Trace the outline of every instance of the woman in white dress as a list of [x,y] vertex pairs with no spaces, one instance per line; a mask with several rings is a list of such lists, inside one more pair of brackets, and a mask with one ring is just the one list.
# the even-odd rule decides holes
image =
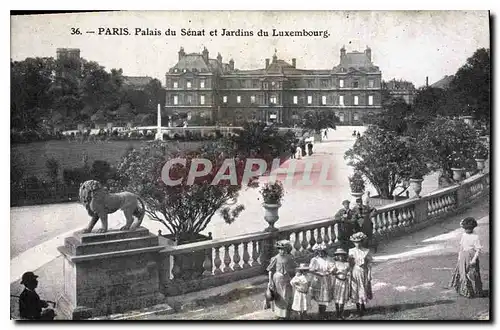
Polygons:
[[333,274],[333,300],[335,303],[336,311],[337,315],[337,319],[343,319],[344,305],[348,301],[350,296],[351,282],[351,268],[349,263],[347,260],[347,253],[343,248],[339,248],[334,252],[335,260],[334,265],[332,270]]
[[316,244],[313,246],[313,250],[317,255],[310,260],[309,270],[312,276],[311,283],[311,289],[310,289],[312,298],[319,304],[319,317],[323,319],[326,318],[326,309],[332,299],[332,283],[330,275],[333,265],[327,258],[327,252],[326,254],[327,247],[325,243],[320,244]]
[[270,259],[270,263],[267,269],[269,276],[269,287],[274,293],[275,297],[271,305],[271,307],[276,316],[281,319],[285,319],[289,317],[293,301],[293,290],[290,283],[295,272],[296,264],[293,256],[290,254],[292,247],[291,243],[288,241],[281,241],[276,244],[276,247],[279,251],[277,255]]
[[354,243],[355,247],[350,249],[349,250],[349,259],[352,269],[351,294],[351,299],[356,305],[359,316],[362,317],[367,308],[365,306],[368,301],[372,299],[372,293],[371,282],[372,278],[371,271],[372,256],[369,249],[362,247],[362,242],[368,237],[362,232],[357,232],[351,236],[350,240]]
[[454,272],[450,283],[450,287],[454,288],[458,294],[469,298],[480,297],[483,295],[481,276],[480,277],[479,257],[482,247],[478,235],[474,233],[474,228],[477,227],[477,221],[472,217],[467,217],[461,221],[460,225],[465,231],[462,236],[459,247],[457,266]]

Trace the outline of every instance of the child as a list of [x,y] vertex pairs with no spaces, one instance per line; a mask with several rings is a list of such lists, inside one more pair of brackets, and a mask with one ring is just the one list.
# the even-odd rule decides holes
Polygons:
[[477,221],[472,217],[467,217],[461,221],[460,226],[464,229],[465,233],[462,235],[459,247],[457,266],[453,274],[450,284],[457,292],[460,295],[470,298],[478,297],[482,296],[482,284],[480,274],[479,259],[478,261],[479,254],[482,248],[478,235],[473,233],[474,228],[477,227]]
[[333,277],[333,299],[335,303],[336,311],[337,315],[337,319],[344,319],[343,315],[344,311],[344,304],[348,301],[350,294],[350,286],[351,276],[350,271],[351,271],[349,262],[347,260],[347,253],[343,248],[339,248],[334,252],[335,260],[332,271]]
[[294,278],[290,282],[295,291],[294,298],[292,306],[292,310],[298,312],[301,320],[303,320],[307,311],[310,306],[310,303],[308,295],[309,286],[309,282],[305,274],[310,268],[306,264],[301,264],[296,270],[296,274]]
[[[53,309],[48,308],[47,309],[48,305],[47,301],[41,300],[39,296],[35,291],[38,284],[38,276],[31,272],[27,272],[23,274],[21,284],[25,286],[25,288],[21,294],[19,298],[19,307],[20,317],[24,319],[35,320],[53,320],[55,316],[55,313]],[[46,309],[42,311],[42,308],[46,308]]]
[[362,317],[366,310],[366,303],[373,298],[371,285],[372,275],[371,276],[372,270],[372,257],[370,250],[361,246],[362,242],[368,237],[362,232],[357,232],[351,236],[351,241],[354,243],[355,247],[350,249],[348,253],[352,269],[351,292],[351,299],[355,302],[359,316]]

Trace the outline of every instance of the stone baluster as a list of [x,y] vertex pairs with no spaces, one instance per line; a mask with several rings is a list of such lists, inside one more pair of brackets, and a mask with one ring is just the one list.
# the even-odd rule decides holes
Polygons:
[[312,249],[312,248],[316,243],[316,241],[314,235],[314,229],[310,229],[312,230],[309,230],[310,234],[309,244],[311,249]]
[[227,245],[223,247],[225,248],[224,255],[224,265],[225,265],[223,270],[225,273],[230,272],[233,270],[230,268],[231,260],[230,253],[229,251],[230,245]]
[[172,274],[173,279],[177,279],[181,278],[182,273],[181,269],[182,261],[182,256],[178,255],[176,255],[173,257],[173,261]]
[[305,230],[303,231],[302,232],[302,239],[301,243],[302,245],[303,251],[306,251],[308,249],[309,245],[307,238],[307,231]]
[[322,228],[320,227],[321,228],[317,228],[317,240],[316,240],[318,244],[322,244],[323,240],[322,235]]
[[222,261],[220,257],[220,247],[214,247],[215,251],[214,266],[215,266],[214,273],[216,275],[222,274],[222,272],[220,268],[222,264]]
[[233,270],[235,270],[236,271],[241,269],[241,267],[239,264],[239,263],[241,260],[239,253],[239,243],[235,243],[234,245],[233,266]]
[[203,265],[204,271],[202,275],[205,276],[211,276],[213,270],[211,249],[207,249],[209,250],[205,250],[205,259],[203,263]]
[[328,233],[330,226],[325,226],[324,229],[324,241],[328,246],[331,243],[330,240],[329,234]]
[[250,256],[248,250],[248,242],[244,242],[243,245],[243,269],[246,269],[251,268],[250,263],[249,265]]
[[260,265],[258,260],[259,256],[258,242],[256,241],[252,241],[252,267],[255,267]]
[[299,232],[295,232],[294,235],[295,235],[294,244],[295,256],[300,255],[301,251],[301,244],[299,236],[300,232],[299,230]]
[[398,221],[398,227],[399,229],[403,229],[405,225],[404,212],[406,211],[402,208],[403,209],[396,210],[397,217]]
[[337,238],[335,234],[335,223],[333,223],[329,225],[331,234],[331,239],[332,243],[335,242],[335,241]]

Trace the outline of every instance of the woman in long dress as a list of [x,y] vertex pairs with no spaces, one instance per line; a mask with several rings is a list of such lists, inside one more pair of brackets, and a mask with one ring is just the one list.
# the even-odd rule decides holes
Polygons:
[[326,309],[332,298],[332,292],[331,288],[332,282],[330,276],[332,268],[332,263],[327,258],[327,252],[326,254],[327,247],[325,243],[320,244],[316,244],[313,246],[313,250],[317,255],[310,260],[309,271],[312,275],[311,286],[311,297],[319,304],[319,316],[324,319],[326,316]]
[[285,319],[289,317],[293,300],[293,289],[290,283],[295,273],[296,263],[293,256],[290,254],[292,246],[289,241],[279,241],[276,246],[278,250],[278,254],[272,258],[271,257],[270,263],[267,269],[269,276],[269,287],[275,293],[275,298],[272,303],[271,307],[276,316],[281,319]]
[[474,233],[474,228],[477,227],[477,221],[472,217],[467,217],[461,221],[460,225],[465,231],[462,235],[459,248],[457,265],[452,277],[450,284],[457,292],[460,295],[471,298],[483,296],[481,276],[480,277],[479,257],[482,247],[478,235]]
[[349,250],[349,258],[352,269],[351,294],[351,299],[356,305],[359,316],[362,317],[365,311],[367,302],[372,299],[372,295],[371,280],[372,280],[371,271],[372,256],[369,249],[362,247],[362,242],[368,237],[362,232],[357,232],[351,236],[350,240],[354,243],[355,247],[350,249]]

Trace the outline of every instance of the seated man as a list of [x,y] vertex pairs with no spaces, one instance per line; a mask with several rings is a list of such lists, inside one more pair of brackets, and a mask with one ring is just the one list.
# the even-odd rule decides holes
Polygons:
[[341,246],[345,251],[354,246],[352,242],[350,242],[350,236],[357,232],[361,230],[361,228],[358,223],[353,217],[353,211],[349,208],[350,204],[349,200],[345,200],[342,202],[343,208],[338,211],[334,216],[335,225],[334,226],[334,231],[336,238],[335,242],[339,242]]
[[[25,286],[25,288],[21,294],[19,298],[19,306],[20,316],[22,319],[35,320],[53,320],[55,316],[55,313],[53,309],[48,308],[47,309],[48,305],[47,301],[41,300],[39,296],[35,290],[38,284],[38,276],[31,272],[27,272],[23,274],[21,284]],[[43,312],[41,308],[45,308]]]
[[371,218],[376,214],[376,209],[372,207],[368,204],[368,199],[365,205],[361,198],[356,198],[356,205],[353,209],[353,214],[352,212],[353,217],[357,222],[360,229],[367,237],[363,244],[367,248],[373,248],[375,253],[377,251],[377,247],[373,239],[373,224]]

